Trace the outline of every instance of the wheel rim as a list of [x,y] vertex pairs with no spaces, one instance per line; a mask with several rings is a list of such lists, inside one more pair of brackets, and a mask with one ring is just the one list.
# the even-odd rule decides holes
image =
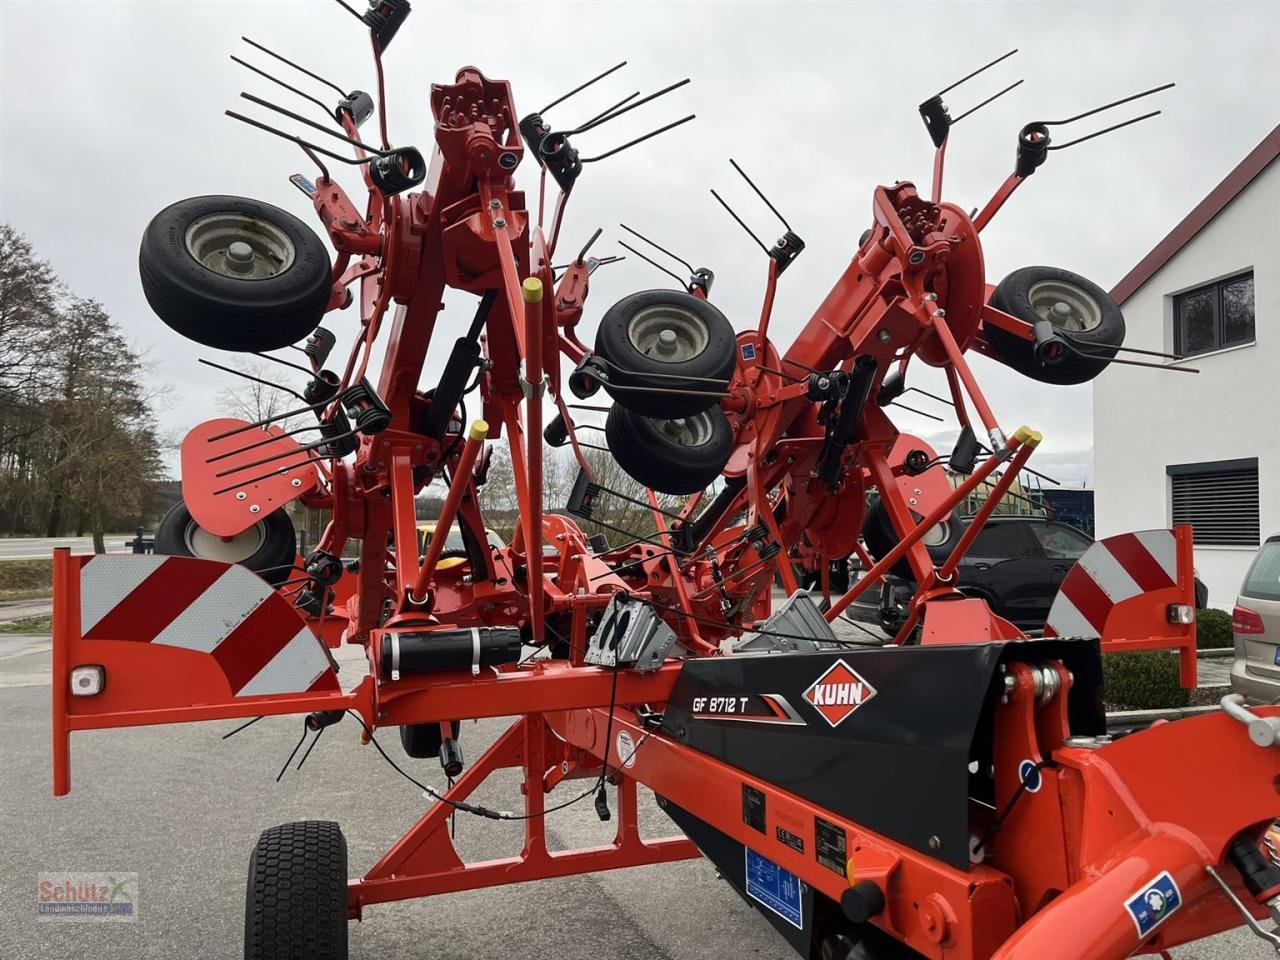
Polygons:
[[1102,307],[1093,296],[1078,286],[1059,280],[1045,280],[1032,284],[1027,295],[1032,309],[1043,319],[1048,320],[1055,327],[1068,332],[1088,332],[1098,327],[1102,320]]
[[267,221],[232,212],[222,212],[207,215],[196,220],[188,228],[185,235],[186,250],[195,260],[219,275],[242,280],[259,280],[271,278],[287,270],[297,257],[293,240],[279,227]]
[[632,319],[628,327],[628,337],[633,347],[650,358],[664,363],[682,363],[693,359],[703,353],[709,343],[709,332],[706,324],[693,313],[670,305],[659,305],[642,309]]
[[686,417],[662,420],[654,419],[660,433],[668,440],[680,447],[697,447],[709,442],[713,432],[712,422],[708,413],[704,412]]
[[922,537],[922,541],[926,547],[938,547],[944,545],[950,537],[950,524],[944,520],[930,528]]
[[184,536],[184,541],[188,551],[194,557],[228,563],[241,563],[253,556],[261,549],[266,537],[264,524],[260,521],[246,530],[229,538],[223,538],[210,533],[193,522],[188,524]]

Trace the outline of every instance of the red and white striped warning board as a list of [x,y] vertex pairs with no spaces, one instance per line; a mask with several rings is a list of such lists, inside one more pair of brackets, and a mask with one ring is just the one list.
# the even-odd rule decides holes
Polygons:
[[1051,606],[1044,634],[1068,637],[1102,637],[1111,611],[1116,605],[1147,592],[1176,586],[1179,582],[1178,545],[1174,530],[1156,529],[1116,535],[1096,541],[1088,548],[1065,577]]
[[80,636],[85,640],[128,641],[183,649],[211,656],[225,677],[233,697],[338,690],[337,678],[325,647],[291,603],[245,567],[210,560],[180,557],[131,555],[90,557],[82,564],[80,576]]

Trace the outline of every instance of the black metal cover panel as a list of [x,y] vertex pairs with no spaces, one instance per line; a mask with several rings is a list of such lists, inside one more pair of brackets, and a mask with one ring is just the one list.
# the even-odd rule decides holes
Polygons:
[[1076,677],[1071,704],[1073,729],[1079,733],[1104,733],[1097,643],[1088,641],[1047,640],[1030,642],[871,648],[839,652],[709,658],[686,661],[664,715],[664,731],[679,741],[926,854],[961,868],[968,868],[969,761],[990,755],[990,714],[1001,693],[999,663],[1010,660],[1063,660]]

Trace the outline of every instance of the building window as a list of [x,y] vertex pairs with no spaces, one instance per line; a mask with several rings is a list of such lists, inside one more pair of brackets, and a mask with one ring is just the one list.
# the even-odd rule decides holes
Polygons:
[[1172,465],[1165,468],[1170,481],[1172,522],[1193,524],[1195,545],[1258,547],[1260,540],[1258,462],[1257,457],[1208,463]]
[[1236,345],[1251,343],[1255,341],[1254,290],[1253,273],[1249,272],[1174,296],[1174,352],[1184,356],[1200,354]]

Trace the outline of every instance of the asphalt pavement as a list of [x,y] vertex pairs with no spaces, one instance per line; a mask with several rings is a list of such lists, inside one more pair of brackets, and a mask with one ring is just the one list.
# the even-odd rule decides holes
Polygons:
[[[8,960],[227,960],[241,956],[244,884],[249,852],[260,830],[293,819],[331,819],[340,822],[349,843],[349,868],[352,875],[365,871],[423,811],[426,800],[357,738],[356,724],[348,721],[327,732],[301,770],[290,769],[278,784],[275,778],[302,730],[299,718],[266,718],[224,742],[235,721],[77,733],[72,738],[72,793],[63,799],[51,796],[49,733],[49,645],[47,636],[0,637],[0,864],[0,956]],[[562,960],[705,960],[710,956],[790,960],[794,955],[756,912],[744,904],[703,860],[475,891],[372,908],[350,929],[352,960],[508,960],[512,957],[556,957]],[[138,921],[121,924],[36,921],[36,874],[58,870],[128,871],[139,874]],[[513,855],[521,846],[521,826],[459,815],[457,846],[467,860]],[[549,841],[554,849],[608,842],[613,824],[601,824],[588,800],[547,817]],[[1275,960],[1273,952],[1239,930],[1173,951],[1177,960]],[[518,780],[510,771],[479,790],[476,801],[499,809],[518,807]],[[503,729],[503,720],[464,724],[461,741],[472,758]],[[642,834],[651,837],[670,835],[674,828],[642,789]],[[435,787],[445,786],[437,763],[415,760],[410,770]],[[379,737],[391,756],[402,756],[394,731]],[[355,682],[358,662],[345,655],[344,687]]]

